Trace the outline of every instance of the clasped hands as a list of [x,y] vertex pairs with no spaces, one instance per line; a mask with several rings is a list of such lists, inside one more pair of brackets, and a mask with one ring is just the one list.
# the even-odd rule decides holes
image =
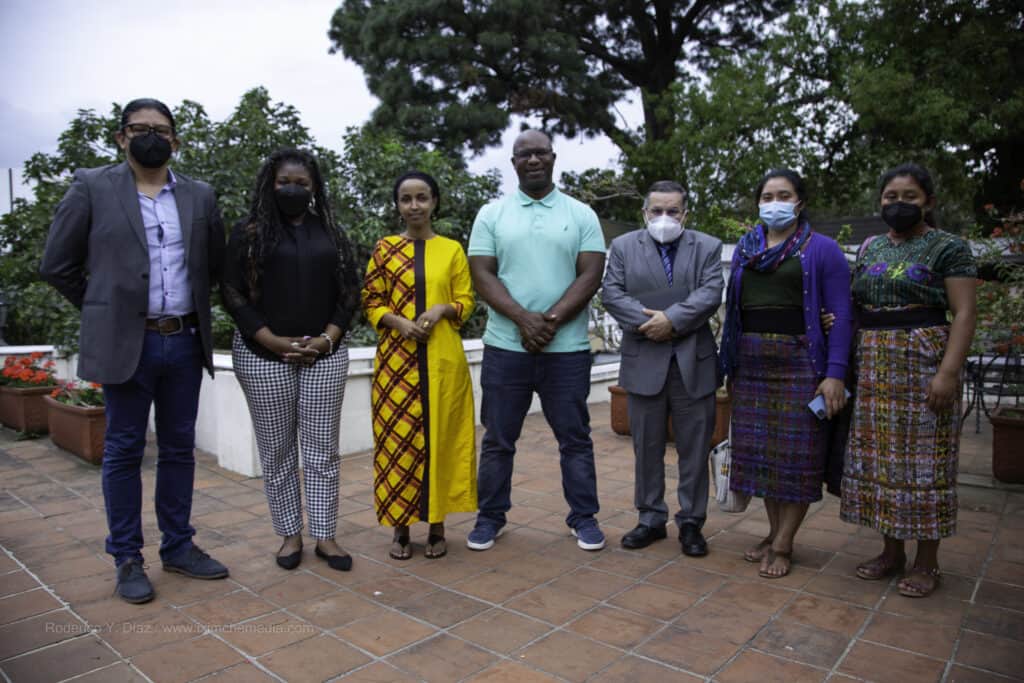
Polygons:
[[648,309],[643,307],[642,312],[646,315],[650,316],[648,320],[637,328],[636,330],[652,341],[657,342],[662,342],[671,340],[674,334],[674,329],[672,324],[663,311]]
[[428,341],[432,332],[443,318],[445,310],[444,305],[438,304],[419,315],[414,321],[395,315],[394,328],[404,339],[424,343]]
[[330,344],[322,337],[295,337],[274,335],[268,342],[262,342],[269,350],[279,355],[284,362],[308,366],[312,365],[320,355],[330,353]]
[[527,311],[516,320],[523,347],[528,353],[540,353],[546,345],[552,341],[558,329],[558,319],[556,315],[549,313],[543,313]]

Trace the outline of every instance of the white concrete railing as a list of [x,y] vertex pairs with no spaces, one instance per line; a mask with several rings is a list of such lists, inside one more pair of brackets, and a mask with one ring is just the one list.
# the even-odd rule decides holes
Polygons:
[[[244,395],[235,377],[230,354],[214,353],[215,377],[204,374],[196,430],[196,446],[216,456],[221,467],[248,476],[260,476],[261,472],[251,421]],[[340,448],[343,455],[370,449],[373,445],[370,395],[375,347],[354,347],[349,349],[350,362],[340,427]],[[591,390],[589,401],[595,403],[609,400],[608,387],[617,383],[619,363],[594,365],[591,371]],[[480,340],[467,340],[463,342],[471,374],[478,424],[480,411],[480,368],[484,347]],[[8,355],[25,355],[38,350],[49,356],[53,353],[53,346],[0,347],[0,365]],[[77,357],[57,358],[57,376],[62,379],[75,377]],[[536,395],[530,409],[531,414],[541,410]]]

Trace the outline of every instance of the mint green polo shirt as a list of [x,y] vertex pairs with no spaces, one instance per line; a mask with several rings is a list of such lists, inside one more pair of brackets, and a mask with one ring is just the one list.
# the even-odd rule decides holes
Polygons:
[[[489,203],[480,209],[474,222],[468,248],[468,256],[491,256],[497,258],[498,277],[514,299],[526,310],[544,313],[558,301],[576,278],[576,258],[582,252],[605,253],[606,249],[598,217],[589,206],[555,189],[542,199],[536,201],[521,191]],[[561,326],[550,344],[544,348],[544,352],[571,352],[589,350],[587,308]],[[483,340],[485,344],[512,351],[524,352],[518,328],[512,320],[490,308]]]

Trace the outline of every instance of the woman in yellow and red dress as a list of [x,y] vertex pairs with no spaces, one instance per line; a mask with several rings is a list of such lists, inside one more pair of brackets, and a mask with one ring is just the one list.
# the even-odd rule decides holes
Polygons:
[[379,336],[371,394],[374,438],[374,497],[378,522],[396,529],[389,556],[402,561],[412,556],[409,528],[413,522],[426,521],[430,524],[424,555],[432,559],[445,555],[444,518],[450,513],[477,511],[474,409],[471,381],[459,329],[472,313],[474,299],[468,262],[460,243],[434,233],[432,224],[440,205],[440,191],[435,179],[415,170],[397,179],[393,194],[404,232],[378,240],[369,263],[362,293],[363,309]]

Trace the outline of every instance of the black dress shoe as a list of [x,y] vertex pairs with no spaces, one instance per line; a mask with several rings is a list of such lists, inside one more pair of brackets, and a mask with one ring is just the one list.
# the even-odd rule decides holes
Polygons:
[[680,530],[679,536],[682,552],[685,556],[698,557],[707,555],[708,551],[707,544],[699,528],[693,524],[683,524]]
[[300,545],[298,550],[290,554],[282,556],[278,553],[275,557],[277,565],[282,568],[288,570],[292,570],[296,568],[300,565],[302,558],[302,546]]
[[329,555],[321,550],[319,546],[316,546],[315,551],[316,556],[326,560],[330,568],[340,571],[347,571],[351,570],[352,564],[352,560],[351,556],[347,554],[343,555]]
[[154,596],[153,588],[144,571],[142,562],[138,560],[129,560],[120,565],[117,569],[116,594],[128,603],[139,604],[151,601]]
[[646,547],[658,540],[665,539],[667,536],[666,526],[652,527],[639,523],[636,527],[622,537],[621,542],[622,547],[629,549],[638,549]]

